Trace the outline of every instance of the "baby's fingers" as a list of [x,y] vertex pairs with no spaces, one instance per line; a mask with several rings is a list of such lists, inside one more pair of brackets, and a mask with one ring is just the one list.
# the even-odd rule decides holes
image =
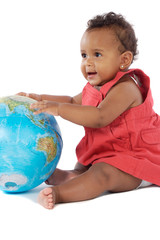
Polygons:
[[34,114],[37,115],[35,114],[39,114],[43,112],[44,112],[44,110],[46,107],[46,101],[38,101],[40,102],[32,103],[30,106],[30,108],[33,109],[39,109],[35,111]]
[[30,106],[31,109],[39,108],[40,109],[45,107],[46,105],[45,101],[40,101],[38,102],[32,103]]
[[23,92],[20,92],[15,95],[23,96],[27,96],[27,93]]
[[38,109],[40,110],[36,110],[34,113],[34,115],[37,115],[44,112],[44,110],[42,109]]
[[41,95],[33,93],[30,93],[20,92],[15,95],[18,95],[28,97],[38,101],[41,101],[42,99]]

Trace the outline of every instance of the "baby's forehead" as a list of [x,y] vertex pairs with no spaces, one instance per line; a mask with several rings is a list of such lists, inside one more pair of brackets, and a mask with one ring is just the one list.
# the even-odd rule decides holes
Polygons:
[[82,37],[81,42],[81,46],[84,45],[88,45],[92,44],[97,45],[101,45],[103,46],[108,45],[119,44],[119,41],[116,35],[114,30],[109,28],[93,28],[95,29],[87,30],[85,31]]

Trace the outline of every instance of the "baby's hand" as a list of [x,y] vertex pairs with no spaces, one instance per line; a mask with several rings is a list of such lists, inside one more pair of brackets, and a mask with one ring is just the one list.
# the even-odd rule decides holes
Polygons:
[[45,112],[52,115],[57,116],[58,116],[58,108],[60,103],[55,102],[51,101],[43,100],[44,101],[39,101],[30,105],[30,108],[33,109],[39,109],[34,112],[35,115],[39,114],[43,112]]
[[37,101],[41,101],[42,99],[41,95],[32,93],[19,92],[21,93],[17,93],[17,95],[28,97],[33,99]]

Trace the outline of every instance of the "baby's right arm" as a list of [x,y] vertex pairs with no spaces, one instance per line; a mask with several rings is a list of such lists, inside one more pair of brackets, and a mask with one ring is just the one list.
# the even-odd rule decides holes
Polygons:
[[35,99],[37,101],[42,101],[44,100],[57,102],[64,103],[78,104],[81,105],[81,101],[82,95],[81,93],[73,97],[67,96],[61,96],[51,95],[39,94],[29,93],[21,92],[16,95],[24,96]]

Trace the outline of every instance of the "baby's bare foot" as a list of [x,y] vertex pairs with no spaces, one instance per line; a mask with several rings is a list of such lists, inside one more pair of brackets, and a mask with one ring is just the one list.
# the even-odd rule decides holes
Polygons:
[[69,171],[61,170],[57,168],[53,173],[45,182],[46,184],[51,185],[58,185],[68,181],[69,180],[79,175],[80,174],[79,172],[72,170],[74,171]]
[[53,188],[47,188],[43,190],[39,193],[38,200],[38,202],[44,207],[48,209],[53,209],[55,204],[55,192]]

